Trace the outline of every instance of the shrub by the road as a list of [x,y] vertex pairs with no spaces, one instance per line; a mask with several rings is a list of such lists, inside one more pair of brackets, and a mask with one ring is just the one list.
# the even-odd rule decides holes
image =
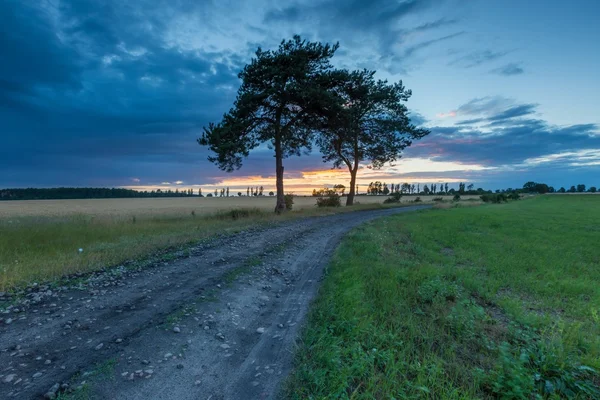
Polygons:
[[325,188],[317,191],[313,194],[317,196],[316,203],[317,207],[340,207],[341,205],[340,195],[336,189],[331,189]]
[[455,194],[453,198],[453,201],[460,201],[461,198],[460,194]]
[[394,192],[391,196],[384,200],[384,204],[399,203],[400,203],[402,195],[400,192]]
[[285,205],[287,210],[292,210],[294,202],[293,197],[294,197],[293,193],[289,193],[285,195],[284,194]]
[[490,203],[502,203],[507,202],[508,198],[507,197],[504,193],[488,193],[490,194],[485,194],[480,196],[480,197],[483,202]]
[[515,192],[513,192],[508,195],[508,199],[513,200],[519,200],[520,198],[520,197],[519,193]]

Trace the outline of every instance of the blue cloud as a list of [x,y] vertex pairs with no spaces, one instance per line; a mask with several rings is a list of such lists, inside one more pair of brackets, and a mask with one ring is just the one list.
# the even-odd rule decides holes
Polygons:
[[533,104],[523,104],[521,105],[513,106],[495,115],[488,118],[490,122],[502,121],[513,118],[525,116],[534,113],[537,105]]
[[[263,19],[264,23],[277,26],[283,24],[293,27],[299,26],[308,36],[327,41],[340,41],[343,47],[338,54],[346,56],[355,64],[364,58],[372,65],[365,68],[371,68],[375,57],[381,68],[392,73],[406,72],[411,63],[412,56],[419,51],[438,43],[449,40],[464,34],[462,31],[439,34],[439,30],[456,25],[459,19],[442,17],[415,25],[411,18],[433,11],[438,7],[452,2],[452,0],[408,0],[392,2],[385,0],[378,0],[367,2],[360,0],[342,2],[331,0],[323,0],[310,3],[297,4],[268,11]],[[424,34],[432,34],[433,38],[423,38]]]
[[465,68],[472,68],[487,63],[494,61],[503,57],[509,53],[508,51],[479,50],[468,53],[468,54],[457,58],[449,63],[449,65],[456,65]]
[[14,7],[12,3],[3,2],[0,6],[0,23],[3,27],[2,38],[1,42],[3,59],[0,65],[0,104],[13,106],[35,94],[37,90],[49,87],[57,87],[63,90],[76,90],[81,87],[80,78],[83,71],[83,61],[75,51],[60,40],[43,10],[30,6],[26,3]]
[[[532,105],[515,106],[489,118],[466,121],[454,127],[431,127],[432,133],[420,142],[418,146],[407,149],[407,155],[425,157],[433,155],[435,160],[444,161],[457,161],[478,164],[490,167],[506,166],[511,167],[522,163],[528,159],[569,151],[576,151],[600,149],[600,125],[591,123],[566,126],[554,126],[543,120],[522,118],[534,112]],[[481,126],[476,124],[493,119],[494,123]]]
[[508,106],[512,105],[513,101],[501,96],[485,96],[487,97],[475,98],[457,108],[457,113],[461,115],[477,115],[481,114],[490,115],[501,110],[505,110]]
[[[237,73],[245,63],[239,56],[230,52],[212,53],[181,49],[165,43],[165,27],[161,13],[168,9],[168,2],[145,2],[127,5],[118,1],[87,2],[65,1],[57,8],[50,8],[52,3],[6,2],[0,4],[0,16],[4,29],[1,43],[3,58],[0,69],[0,117],[3,122],[4,145],[0,149],[1,185],[55,184],[122,184],[134,173],[144,176],[170,174],[179,169],[190,169],[192,164],[206,161],[195,141],[203,125],[216,118],[231,105],[238,82]],[[165,6],[162,10],[151,6]]]
[[524,69],[518,64],[514,63],[510,63],[501,67],[491,70],[492,73],[505,76],[510,76],[519,75],[524,73]]
[[428,120],[421,114],[417,112],[411,112],[410,115],[410,119],[411,123],[418,127],[422,126],[428,122]]
[[381,0],[366,2],[359,0],[353,0],[342,3],[332,0],[324,0],[309,5],[303,4],[298,4],[270,11],[265,14],[264,23],[271,23],[284,21],[295,22],[316,18],[324,18],[334,22],[338,22],[347,27],[367,29],[372,28],[388,30],[390,25],[403,17],[431,6],[433,2],[429,0],[408,0],[397,2],[392,2]]
[[424,32],[443,27],[448,26],[456,25],[459,21],[456,19],[441,18],[434,21],[425,23],[417,26],[411,29],[410,28],[410,32]]
[[407,47],[399,58],[408,58],[414,55],[416,52],[441,42],[449,40],[455,38],[464,34],[466,32],[457,32],[452,34],[433,39],[421,42],[411,46]]

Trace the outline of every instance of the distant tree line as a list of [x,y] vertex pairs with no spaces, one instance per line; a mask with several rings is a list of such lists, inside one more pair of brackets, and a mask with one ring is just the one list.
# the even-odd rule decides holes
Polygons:
[[139,191],[130,189],[118,188],[77,188],[61,187],[59,188],[18,188],[0,189],[0,200],[34,200],[57,199],[91,199],[96,198],[100,199],[107,198],[137,198],[160,197],[186,197],[194,195],[194,189],[187,189],[163,190],[159,189],[150,191]]
[[[535,193],[539,194],[552,193],[595,193],[599,190],[594,186],[588,187],[584,184],[573,185],[568,190],[563,187],[557,190],[555,188],[544,183],[539,183],[531,181],[524,184],[522,188],[515,188],[497,189],[494,191],[481,188],[475,188],[474,184],[462,182],[458,184],[458,189],[450,188],[448,183],[442,183],[424,184],[422,187],[420,183],[413,184],[407,183],[388,184],[384,182],[377,181],[369,183],[366,193],[368,195],[391,195],[395,193],[405,194],[430,195],[478,195],[496,193]],[[334,189],[344,188],[344,185],[335,185]],[[320,192],[313,190],[313,196],[318,196]],[[356,190],[357,195],[359,190]],[[343,196],[343,189],[341,193]]]
[[[249,186],[246,192],[246,196],[250,197],[251,196],[263,196],[264,188],[263,186],[258,187],[254,188]],[[238,192],[238,196],[242,196],[242,192]],[[269,196],[273,196],[273,192],[269,192]]]
[[[201,197],[205,197],[200,187],[196,191],[193,189],[159,189],[148,191],[143,191],[121,188],[79,188],[62,187],[58,188],[18,188],[0,189],[0,200],[39,200],[62,199],[94,199],[117,198],[144,198],[167,197],[189,197],[194,196]],[[206,194],[206,197],[230,197],[230,188],[226,187],[219,189],[214,189],[214,192]],[[247,188],[247,196],[263,196],[264,186]],[[243,196],[242,192],[238,192],[237,196]],[[271,191],[268,196],[272,196],[275,194]]]
[[557,189],[544,183],[538,183],[531,181],[524,184],[522,192],[545,194],[543,193],[596,193],[598,190],[596,186],[592,186],[588,187],[584,184],[571,185],[569,189],[565,189],[565,187],[561,187]]
[[[388,184],[377,181],[369,183],[367,190],[367,195],[388,195],[396,193],[405,194],[413,194],[430,195],[441,194],[439,195],[448,194],[450,195],[458,192],[456,190],[450,188],[448,183],[435,183],[428,185],[424,184],[421,191],[421,183],[413,184],[408,183],[396,184],[393,183],[388,186]],[[460,184],[460,188],[464,191],[464,184]],[[474,191],[475,195],[478,192]],[[484,189],[477,189],[482,191]],[[472,185],[470,185],[472,190]]]
[[[473,184],[459,183],[458,189],[450,188],[448,183],[435,183],[427,185],[404,183],[398,184],[376,181],[368,184],[366,195],[391,195],[395,193],[403,194],[432,195],[479,195],[495,193],[535,193],[539,194],[552,193],[595,193],[599,191],[596,186],[588,187],[584,184],[571,185],[569,189],[562,187],[557,189],[544,183],[530,181],[524,184],[522,188],[514,188],[498,189],[494,191],[481,188],[475,189]],[[196,191],[192,189],[175,189],[144,191],[120,188],[75,188],[61,187],[59,188],[26,188],[0,189],[0,200],[30,200],[63,199],[142,198],[165,197],[178,197],[205,196],[200,188]],[[263,186],[255,187],[247,186],[246,196],[251,197],[265,196]],[[230,197],[230,187],[215,189],[213,193],[208,193],[205,197]],[[332,187],[339,196],[345,196],[346,187],[340,183]],[[312,196],[319,197],[323,196],[324,191],[321,189],[312,191]],[[359,195],[358,184],[353,191]],[[275,192],[269,191],[268,196],[274,196]],[[237,196],[242,197],[244,192],[237,192]]]

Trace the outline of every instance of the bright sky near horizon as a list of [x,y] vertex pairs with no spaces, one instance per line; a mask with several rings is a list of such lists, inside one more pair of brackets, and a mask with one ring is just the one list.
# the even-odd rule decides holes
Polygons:
[[[600,46],[600,2],[591,0],[560,1],[556,0],[424,0],[196,1],[142,0],[126,2],[115,0],[10,0],[0,3],[0,55],[0,116],[2,123],[0,154],[0,187],[119,186],[138,188],[176,188],[230,186],[234,192],[249,185],[274,188],[274,158],[265,146],[253,151],[240,170],[228,175],[207,161],[207,150],[195,143],[205,124],[217,120],[231,106],[239,81],[236,75],[258,47],[271,48],[296,33],[307,39],[341,43],[333,64],[340,67],[376,69],[380,78],[402,82],[414,93],[408,104],[414,122],[432,130],[431,134],[405,151],[405,159],[379,170],[361,168],[359,185],[378,180],[390,183],[469,182],[487,189],[519,187],[528,180],[543,181],[555,187],[577,185],[600,186]],[[347,184],[347,172],[323,163],[317,150],[310,155],[285,159],[287,189],[300,193],[321,185]]]

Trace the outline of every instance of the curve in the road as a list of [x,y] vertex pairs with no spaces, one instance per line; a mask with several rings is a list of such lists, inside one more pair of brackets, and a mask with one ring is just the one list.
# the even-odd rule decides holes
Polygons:
[[190,256],[150,268],[118,275],[107,273],[85,286],[52,293],[36,304],[28,304],[9,325],[0,325],[0,398],[40,398],[58,383],[67,391],[82,386],[92,398],[139,399],[247,399],[276,397],[280,382],[291,369],[294,344],[311,301],[316,294],[323,269],[344,234],[357,225],[381,217],[424,209],[427,205],[347,213],[304,219],[230,236],[193,249]]

